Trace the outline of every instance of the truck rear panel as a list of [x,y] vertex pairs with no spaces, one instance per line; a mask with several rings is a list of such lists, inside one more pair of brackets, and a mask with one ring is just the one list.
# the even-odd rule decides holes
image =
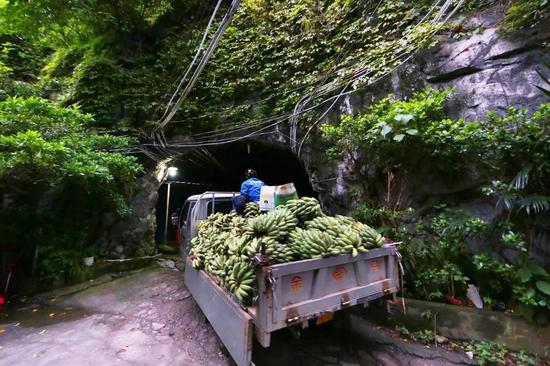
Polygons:
[[341,255],[327,258],[306,260],[274,265],[258,269],[258,279],[268,279],[259,283],[259,303],[256,323],[266,332],[271,332],[320,315],[326,312],[332,312],[370,300],[391,293],[395,293],[398,289],[398,275],[396,261],[396,248],[392,246],[382,247],[354,257],[350,255]]
[[353,257],[347,254],[327,258],[306,260],[261,267],[257,267],[258,302],[253,308],[243,308],[231,293],[217,284],[215,279],[204,271],[193,269],[189,258],[186,262],[185,275],[186,285],[237,364],[241,366],[250,365],[252,344],[252,323],[258,342],[265,347],[269,347],[271,332],[333,312],[393,293],[397,292],[399,284],[399,276],[397,263],[398,253],[395,246],[388,245]]

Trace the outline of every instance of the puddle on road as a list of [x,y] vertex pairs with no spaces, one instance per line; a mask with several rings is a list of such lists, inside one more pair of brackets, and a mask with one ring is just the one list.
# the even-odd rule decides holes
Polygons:
[[12,328],[37,327],[43,327],[63,322],[82,319],[94,313],[73,307],[57,305],[53,301],[51,305],[32,304],[20,303],[10,303],[5,311],[0,313],[0,334],[8,332]]

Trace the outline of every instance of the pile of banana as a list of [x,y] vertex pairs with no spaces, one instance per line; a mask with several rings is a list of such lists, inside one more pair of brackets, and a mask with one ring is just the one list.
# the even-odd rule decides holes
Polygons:
[[262,238],[266,237],[271,238],[280,242],[285,242],[291,231],[295,229],[299,222],[293,213],[282,206],[278,206],[283,208],[274,211],[268,214],[259,216],[249,220],[246,234],[253,238]]
[[304,223],[317,217],[324,216],[319,201],[312,197],[302,197],[304,198],[289,200],[283,207],[287,209],[302,223]]
[[244,306],[250,306],[255,290],[255,272],[252,262],[253,257],[263,249],[272,264],[344,254],[355,256],[384,244],[384,239],[376,230],[349,217],[338,215],[334,217],[326,216],[322,211],[319,203],[315,198],[306,197],[299,199],[291,200],[286,204],[269,213],[260,213],[258,204],[247,203],[243,217],[233,212],[229,214],[215,213],[198,225],[198,234],[191,242],[190,258],[195,269],[204,269],[216,277],[219,283],[233,293]]
[[250,202],[246,204],[245,207],[243,214],[245,218],[250,218],[255,217],[260,215],[260,210],[259,205],[258,203],[254,203]]

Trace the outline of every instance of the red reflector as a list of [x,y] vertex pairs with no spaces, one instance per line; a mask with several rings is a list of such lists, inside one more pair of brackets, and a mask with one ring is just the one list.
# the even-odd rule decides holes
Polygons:
[[2,295],[0,295],[0,306],[5,304],[5,297]]

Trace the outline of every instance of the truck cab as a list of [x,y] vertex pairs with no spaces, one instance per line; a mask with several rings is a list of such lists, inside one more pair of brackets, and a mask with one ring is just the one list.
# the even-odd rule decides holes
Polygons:
[[180,246],[180,252],[184,257],[188,254],[190,240],[197,235],[197,224],[205,219],[210,215],[217,212],[228,213],[233,209],[233,198],[239,195],[239,192],[224,192],[208,191],[201,194],[190,196],[185,202],[180,212],[177,224],[178,230],[178,238]]

